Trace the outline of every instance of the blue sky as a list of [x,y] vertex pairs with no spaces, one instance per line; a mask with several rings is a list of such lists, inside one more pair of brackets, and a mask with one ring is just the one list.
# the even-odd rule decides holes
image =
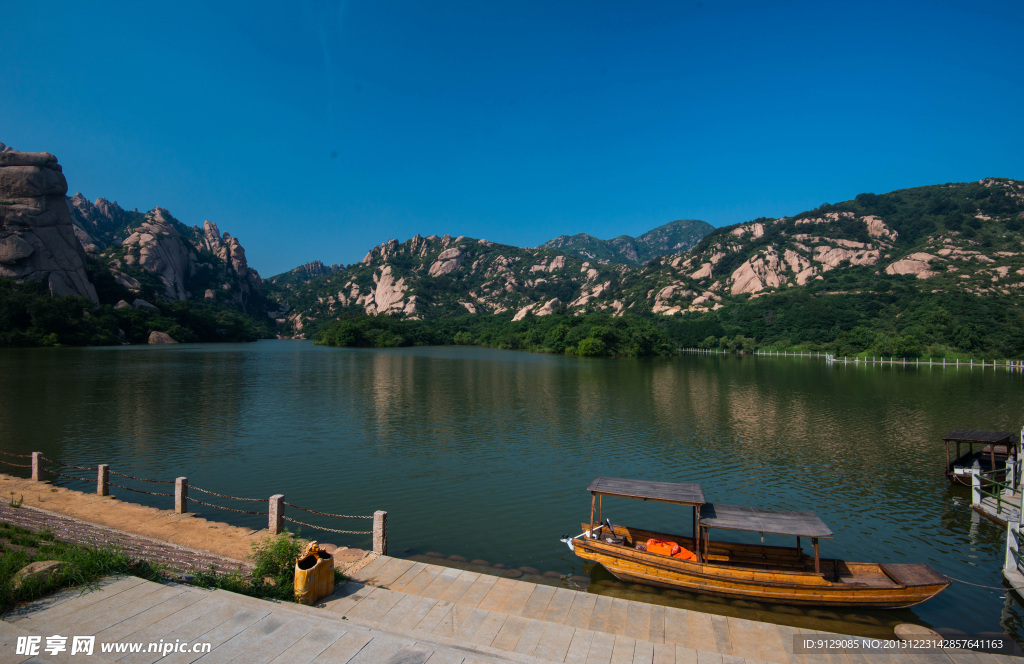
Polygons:
[[677,218],[700,218],[718,225],[789,214],[870,192],[993,176],[1024,178],[1024,4],[1017,2],[583,2],[437,2],[123,3],[0,3],[0,140],[19,150],[54,152],[64,166],[71,192],[115,200],[127,208],[165,207],[187,225],[210,219],[243,242],[251,265],[267,277],[313,259],[351,264],[387,238],[449,233],[532,247],[558,235],[585,232],[603,238],[640,233]]

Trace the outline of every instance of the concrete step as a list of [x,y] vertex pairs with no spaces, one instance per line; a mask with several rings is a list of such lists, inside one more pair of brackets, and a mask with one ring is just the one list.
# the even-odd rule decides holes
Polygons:
[[[43,654],[39,658],[13,657],[17,636],[36,635],[96,636],[93,662],[143,664],[201,661],[208,664],[233,661],[249,664],[297,664],[314,661],[347,662],[354,664],[462,664],[501,664],[508,662],[539,664],[540,660],[481,652],[452,641],[445,642],[400,634],[326,615],[326,611],[294,604],[260,600],[220,590],[206,590],[183,585],[154,583],[129,577],[106,579],[90,592],[66,591],[19,608],[1,627],[0,636],[9,647],[0,652],[0,662],[80,661],[79,654],[69,660]],[[166,656],[146,651],[149,643],[210,643],[210,653],[171,653]],[[143,652],[100,655],[103,643],[118,644],[142,643]]]
[[[355,632],[376,634],[413,646],[441,651],[451,650],[464,656],[470,655],[480,662],[515,662],[523,664],[550,664],[550,660],[524,653],[490,647],[486,644],[459,637],[453,634],[435,633],[426,629],[410,629],[393,621],[372,620],[365,615],[332,610],[325,603],[309,606],[292,603],[263,600],[217,589],[218,595],[238,605],[254,607],[272,605],[276,614],[291,615],[293,619],[315,621],[319,624],[334,625],[343,625],[345,629]],[[382,594],[404,595],[393,591],[369,588]],[[333,596],[324,599],[332,602],[338,600]]]
[[[501,646],[530,652],[529,642],[539,630],[544,643],[561,644],[570,632],[577,641],[569,644],[573,652],[584,650],[587,639],[594,645],[587,652],[599,651],[609,639],[619,649],[638,644],[645,652],[652,647],[659,655],[659,664],[673,664],[691,661],[699,655],[713,654],[712,661],[724,656],[771,662],[786,662],[792,657],[793,636],[801,631],[795,628],[686,610],[483,574],[476,572],[381,556],[353,575],[353,581],[324,602],[327,608],[357,620],[362,614],[375,621],[384,609],[384,623],[394,620],[407,629],[417,617],[416,612],[427,612],[413,629],[428,627],[447,606],[454,606],[456,619],[460,612],[478,621],[480,614],[472,610],[482,610],[508,616],[493,639]],[[396,608],[385,610],[395,599],[379,592],[382,588],[422,598],[411,608],[409,598]],[[448,629],[443,622],[434,631]],[[490,617],[486,626],[501,618]],[[553,654],[545,647],[548,659]],[[410,613],[402,618],[403,609]]]
[[[282,611],[374,629],[398,639],[407,638],[419,645],[430,644],[471,650],[477,658],[520,662],[527,664],[549,664],[553,662],[608,664],[612,662],[646,662],[665,664],[724,661],[722,654],[701,648],[690,648],[555,622],[460,604],[352,582],[338,586],[335,593],[312,607],[288,603],[275,603]],[[263,600],[217,591],[249,605],[266,604]],[[730,661],[743,662],[744,658],[731,656]]]
[[[69,654],[72,646],[70,636],[64,644],[66,648],[65,652],[51,655],[46,652],[46,637],[52,634],[26,629],[16,624],[0,619],[0,662],[12,664],[37,664],[57,662],[69,662],[80,661],[84,658],[90,662],[96,662],[100,664],[114,664],[115,660],[106,655],[102,655],[94,647],[94,654],[90,657],[77,653],[73,657]],[[41,637],[39,652],[38,656],[20,655],[16,654],[19,637]]]

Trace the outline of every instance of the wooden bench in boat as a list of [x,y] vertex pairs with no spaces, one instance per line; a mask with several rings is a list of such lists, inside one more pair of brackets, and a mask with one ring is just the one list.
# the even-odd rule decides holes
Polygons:
[[896,583],[905,586],[929,585],[947,583],[948,579],[929,566],[922,564],[902,564],[880,563],[879,568]]
[[[789,569],[795,571],[814,571],[814,560],[796,548],[751,544],[711,542],[707,563],[720,564],[757,569]],[[613,536],[624,538],[621,546],[634,549],[638,543],[644,543],[650,539],[655,539],[674,542],[694,552],[695,546],[692,537],[671,534],[625,526],[614,525]],[[585,531],[590,528],[590,524],[581,523],[581,529]]]

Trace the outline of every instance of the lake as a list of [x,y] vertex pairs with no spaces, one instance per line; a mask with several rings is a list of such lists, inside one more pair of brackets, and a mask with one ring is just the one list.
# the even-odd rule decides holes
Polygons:
[[[191,485],[235,496],[262,498],[282,492],[289,503],[331,513],[369,515],[380,508],[389,512],[389,553],[464,567],[463,559],[538,570],[526,578],[586,587],[591,591],[725,614],[865,635],[887,634],[895,623],[911,621],[966,633],[1005,632],[1024,642],[1020,605],[1002,590],[1003,530],[970,510],[970,492],[945,480],[943,434],[954,428],[1019,431],[1024,419],[1024,376],[1016,372],[960,368],[828,366],[823,359],[722,355],[633,360],[586,359],[460,347],[373,350],[322,348],[308,342],[280,340],[241,344],[73,349],[0,350],[0,450],[15,453],[37,452],[82,467],[108,462],[114,471],[163,481],[186,475]],[[599,475],[700,483],[710,501],[783,509],[813,510],[834,530],[835,540],[822,542],[822,555],[854,561],[923,562],[961,581],[928,602],[908,610],[843,612],[733,602],[619,583],[603,570],[586,567],[558,540],[589,517],[589,481]],[[617,522],[689,533],[690,509],[606,498],[603,512]],[[196,507],[205,518],[265,528],[265,518]],[[337,521],[291,510],[287,516],[332,528],[369,530],[369,521]],[[303,536],[369,549],[369,537],[319,533],[304,527]],[[116,496],[167,508],[171,500],[113,489]],[[192,497],[245,510],[266,510],[265,503],[236,503],[192,492]],[[113,477],[112,481],[153,492],[171,488]],[[76,470],[93,484],[60,480],[75,489],[94,490],[94,475]]]

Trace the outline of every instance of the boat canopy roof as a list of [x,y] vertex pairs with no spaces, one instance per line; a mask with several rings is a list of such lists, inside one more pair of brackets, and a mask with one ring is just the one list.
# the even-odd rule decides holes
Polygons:
[[943,437],[943,441],[999,444],[1008,443],[1013,436],[1013,433],[992,431],[972,430],[952,430]]
[[699,506],[705,503],[703,492],[700,485],[696,483],[682,483],[660,482],[603,477],[598,477],[588,486],[588,491],[597,494],[693,506]]
[[832,538],[834,533],[813,512],[776,510],[706,503],[700,507],[700,522],[704,527],[794,536],[803,536],[815,538]]

